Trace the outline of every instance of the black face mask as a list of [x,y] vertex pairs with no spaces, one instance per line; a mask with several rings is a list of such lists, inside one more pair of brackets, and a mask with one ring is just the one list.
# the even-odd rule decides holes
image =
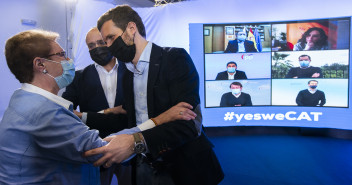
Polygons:
[[92,59],[94,61],[98,64],[102,66],[104,66],[108,64],[111,60],[113,56],[108,48],[109,47],[103,46],[105,47],[97,47],[89,51]]
[[135,44],[134,44],[130,46],[126,45],[121,36],[119,36],[112,44],[109,48],[109,49],[114,57],[115,56],[119,61],[124,62],[131,62],[135,56],[136,52],[136,48]]

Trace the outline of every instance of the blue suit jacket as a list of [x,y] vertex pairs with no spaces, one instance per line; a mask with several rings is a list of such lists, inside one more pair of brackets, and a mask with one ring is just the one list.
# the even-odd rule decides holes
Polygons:
[[[99,75],[93,63],[82,70],[77,71],[74,79],[72,83],[67,87],[65,92],[63,93],[62,97],[72,102],[75,110],[79,106],[81,112],[88,112],[86,124],[92,129],[96,129],[99,130],[99,134],[101,137],[105,137],[111,134],[122,130],[127,128],[127,116],[122,114],[101,114],[97,112],[109,107],[103,88],[100,81]],[[122,105],[123,101],[123,97],[122,82],[123,76],[126,70],[125,63],[119,62],[115,103],[114,106]]]
[[[247,77],[244,71],[236,70],[236,73],[234,77],[235,81],[237,79],[247,79]],[[218,73],[218,75],[217,75],[215,80],[228,80],[228,73],[227,71],[223,71],[223,72]]]
[[[236,38],[235,40],[231,40],[229,41],[225,51],[223,52],[228,53],[237,53],[238,51],[238,42]],[[246,52],[257,52],[257,51],[254,46],[254,42],[246,40],[245,39],[244,44]]]
[[[75,110],[79,106],[81,112],[96,112],[100,111],[109,107],[103,88],[101,84],[99,76],[94,64],[91,64],[85,68],[76,72],[75,77],[72,83],[67,87],[65,92],[63,93],[62,97],[72,102]],[[116,95],[115,102],[115,106],[121,105],[123,100],[122,81],[123,76],[126,68],[124,63],[119,62],[117,81]]]

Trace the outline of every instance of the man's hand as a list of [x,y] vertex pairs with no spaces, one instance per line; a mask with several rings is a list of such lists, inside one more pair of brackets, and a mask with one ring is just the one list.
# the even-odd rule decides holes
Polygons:
[[159,125],[165,123],[177,120],[193,120],[195,119],[197,115],[192,111],[193,107],[189,104],[184,102],[181,102],[176,105],[172,107],[158,116],[153,119],[159,124]]
[[75,110],[73,110],[74,114],[77,116],[81,119],[82,119],[82,113]]
[[113,108],[109,108],[104,110],[104,114],[126,114],[126,112],[122,107],[122,105],[114,107]]
[[105,138],[104,140],[109,142],[108,144],[102,147],[93,149],[85,152],[83,156],[87,157],[99,154],[103,154],[103,157],[102,157],[98,160],[94,162],[94,166],[100,166],[104,164],[104,167],[108,168],[109,167],[114,163],[120,163],[125,160],[133,154],[134,143],[134,139],[133,135],[121,134],[123,135],[117,135]]
[[320,74],[318,73],[314,73],[312,76],[312,78],[319,78]]

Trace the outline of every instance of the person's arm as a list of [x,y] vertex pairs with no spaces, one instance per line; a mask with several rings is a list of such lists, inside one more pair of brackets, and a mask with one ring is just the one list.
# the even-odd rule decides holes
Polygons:
[[291,68],[285,77],[286,78],[293,78],[294,77],[294,73],[293,75],[294,72],[294,70],[295,69]]
[[91,129],[95,129],[99,130],[101,138],[102,137],[103,138],[111,134],[112,133],[118,132],[128,127],[127,115],[123,114],[104,114],[92,112],[87,112],[87,116],[86,125],[90,127]]
[[234,53],[235,52],[234,49],[234,45],[233,47],[234,44],[230,41],[229,41],[225,50],[224,53]]
[[252,106],[251,96],[248,94],[246,100],[247,98],[245,105],[246,106]]
[[303,106],[303,101],[302,103],[303,95],[302,91],[300,91],[297,96],[296,98],[296,102],[298,106]]
[[[109,135],[111,136],[125,134],[131,134],[142,131],[150,129],[163,124],[169,122],[177,120],[193,120],[195,119],[197,115],[192,111],[193,107],[189,104],[184,102],[181,102],[154,118],[152,118],[135,127],[128,129],[124,129],[116,133]],[[182,114],[179,113],[182,112]]]
[[243,79],[247,79],[246,73],[243,71],[243,77],[244,75]]
[[70,111],[62,107],[52,106],[48,105],[37,111],[41,113],[36,123],[33,123],[32,127],[27,130],[33,135],[37,145],[41,148],[49,151],[53,154],[47,157],[54,160],[73,162],[85,163],[89,163],[97,160],[100,156],[95,156],[87,158],[82,157],[82,153],[88,150],[103,146],[107,143],[101,139],[98,134],[98,131],[94,130],[89,130],[89,128],[83,123]]
[[324,78],[323,73],[321,68],[318,68],[318,72],[316,73],[319,73],[319,78]]
[[215,80],[221,80],[220,77],[220,73],[218,73]]
[[220,105],[220,107],[227,107],[227,100],[225,94],[223,94],[221,98]]
[[102,113],[107,114],[126,114],[126,112],[122,107],[122,105],[118,105],[120,106],[116,106],[112,108],[108,108],[103,110]]
[[[133,154],[132,150],[134,141],[133,136],[129,134],[139,132],[139,127],[143,132],[143,128],[141,128],[141,125],[145,124],[151,120],[148,120],[137,127],[129,129],[125,129],[111,136],[104,139],[104,140],[110,142],[106,146],[102,146],[102,147],[90,150],[85,152],[84,156],[88,157],[100,154],[104,154],[105,155],[94,163],[95,166],[99,166],[105,164],[104,167],[109,167],[113,163],[119,163],[124,161],[128,158]],[[184,102],[181,102],[154,118],[152,118],[152,122],[153,126],[159,126],[165,123],[176,120],[194,120],[197,115],[190,109],[194,108],[189,104]],[[143,134],[142,136],[144,141]],[[182,114],[179,113],[182,112]]]
[[322,90],[321,92],[322,94],[321,95],[321,99],[320,106],[322,106],[326,103],[325,94]]

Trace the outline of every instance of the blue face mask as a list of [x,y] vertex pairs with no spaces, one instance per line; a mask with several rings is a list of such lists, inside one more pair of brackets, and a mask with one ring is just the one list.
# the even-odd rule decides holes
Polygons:
[[59,88],[60,89],[61,89],[69,85],[73,81],[75,74],[75,67],[72,59],[68,60],[64,60],[60,62],[53,61],[53,60],[46,59],[44,60],[50,61],[56,63],[60,63],[62,67],[63,71],[62,75],[58,76],[59,77],[54,77],[46,72],[45,70],[44,73],[55,79],[56,82]]
[[236,95],[240,93],[242,91],[239,89],[230,89],[232,90],[232,94]]
[[306,60],[301,60],[303,61],[299,61],[301,67],[303,68],[307,68],[309,65],[310,61]]
[[229,73],[234,73],[236,70],[236,68],[234,67],[228,67],[227,70]]

